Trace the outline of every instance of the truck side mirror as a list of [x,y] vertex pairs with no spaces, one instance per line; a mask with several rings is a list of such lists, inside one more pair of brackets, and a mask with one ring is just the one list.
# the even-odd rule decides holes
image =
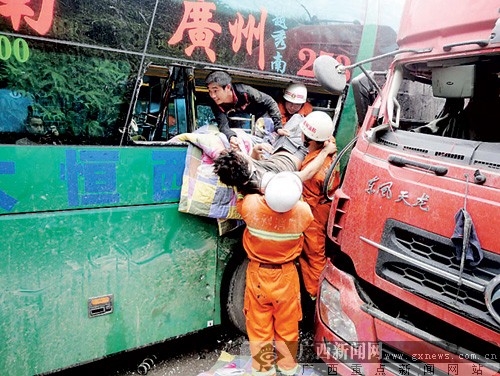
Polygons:
[[347,80],[346,79],[345,71],[362,65],[366,63],[402,53],[410,52],[419,54],[432,51],[432,48],[426,48],[424,49],[405,49],[393,51],[388,53],[363,60],[351,65],[344,66],[332,57],[327,55],[321,55],[314,61],[313,68],[314,74],[318,82],[326,89],[333,93],[338,95],[342,93],[346,85]]
[[321,55],[314,61],[313,68],[314,74],[317,80],[321,85],[323,87],[334,94],[338,95],[342,93],[346,85],[345,67],[332,57],[327,55]]

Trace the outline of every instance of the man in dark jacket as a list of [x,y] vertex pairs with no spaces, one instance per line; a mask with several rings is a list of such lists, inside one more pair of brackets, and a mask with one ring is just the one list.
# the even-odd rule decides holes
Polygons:
[[235,132],[230,129],[230,121],[229,117],[241,114],[241,113],[252,114],[257,118],[267,113],[273,121],[275,128],[274,130],[280,135],[288,135],[288,132],[282,128],[281,114],[275,100],[269,95],[259,91],[249,85],[241,84],[231,84],[231,78],[226,72],[220,71],[214,71],[207,76],[205,81],[210,96],[214,102],[212,108],[220,131],[226,135],[233,149],[238,149],[239,140]]

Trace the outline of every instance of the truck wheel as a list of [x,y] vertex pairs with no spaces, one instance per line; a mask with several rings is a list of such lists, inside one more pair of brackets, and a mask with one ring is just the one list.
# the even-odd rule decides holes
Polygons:
[[248,264],[248,259],[245,259],[235,270],[230,279],[229,288],[226,307],[228,315],[230,321],[237,329],[246,334],[246,320],[243,312],[244,304],[244,297],[246,282],[246,272]]

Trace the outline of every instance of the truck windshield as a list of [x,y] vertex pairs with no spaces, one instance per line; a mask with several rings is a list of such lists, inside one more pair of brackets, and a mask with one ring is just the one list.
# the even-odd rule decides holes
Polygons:
[[392,92],[398,94],[387,100],[395,103],[392,118],[384,120],[391,123],[393,132],[387,132],[378,139],[379,143],[403,149],[407,151],[430,156],[452,158],[456,163],[476,164],[479,157],[484,165],[491,168],[500,168],[500,159],[494,151],[500,143],[500,134],[497,120],[500,114],[500,55],[487,55],[476,58],[408,64],[396,68],[396,76],[402,78],[393,80]]

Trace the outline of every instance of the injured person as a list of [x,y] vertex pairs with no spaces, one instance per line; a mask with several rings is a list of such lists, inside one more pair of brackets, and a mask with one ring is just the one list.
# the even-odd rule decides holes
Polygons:
[[[325,146],[315,159],[303,170],[299,171],[303,161],[308,152],[307,148],[294,142],[286,136],[281,136],[272,148],[269,144],[258,144],[253,148],[251,157],[240,151],[230,150],[224,150],[220,154],[214,161],[214,171],[219,177],[221,182],[229,186],[234,186],[242,194],[262,193],[265,186],[265,180],[264,176],[267,172],[278,173],[282,171],[291,171],[296,173],[302,181],[308,180],[318,172],[327,156],[336,152],[337,150],[335,143],[331,141],[325,141]],[[271,152],[267,159],[261,159],[267,152]]]

